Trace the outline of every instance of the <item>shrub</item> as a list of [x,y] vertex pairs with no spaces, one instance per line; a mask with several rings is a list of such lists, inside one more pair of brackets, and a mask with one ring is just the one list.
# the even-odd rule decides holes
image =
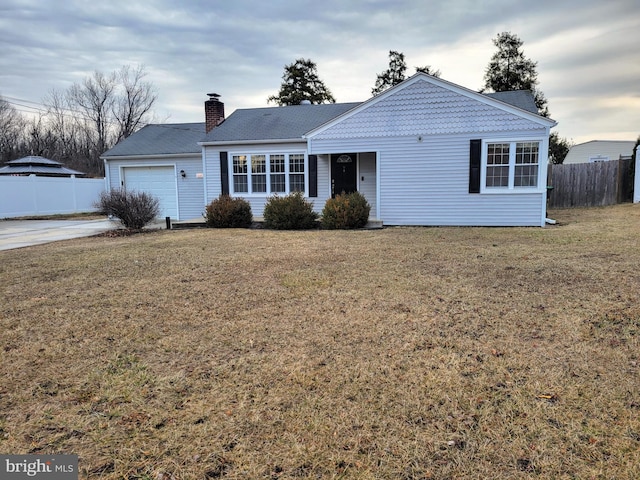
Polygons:
[[109,192],[102,192],[99,200],[95,203],[95,207],[105,214],[118,218],[125,228],[132,230],[138,230],[142,228],[157,217],[160,211],[159,206],[159,200],[151,194],[144,192],[131,191],[115,189]]
[[234,198],[227,194],[222,194],[206,206],[205,217],[207,226],[215,228],[246,228],[251,226],[253,218],[249,202],[242,198]]
[[313,211],[313,205],[310,201],[305,200],[301,192],[295,192],[283,197],[280,197],[276,195],[269,197],[265,206],[263,214],[264,218],[264,225],[266,228],[282,230],[293,230],[308,229],[317,227],[317,222],[318,214]]
[[321,221],[323,228],[330,229],[345,229],[362,228],[367,224],[371,208],[364,196],[358,192],[354,192],[349,194],[344,194],[338,195],[334,198],[327,200],[323,209]]

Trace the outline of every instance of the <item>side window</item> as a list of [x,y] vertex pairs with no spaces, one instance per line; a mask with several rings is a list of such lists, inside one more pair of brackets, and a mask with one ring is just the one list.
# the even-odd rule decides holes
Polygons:
[[486,187],[508,187],[509,183],[509,156],[510,144],[506,143],[487,144],[487,158],[486,181]]
[[483,153],[484,183],[485,191],[517,190],[537,187],[539,182],[539,157],[540,141],[501,141],[486,143]]
[[290,191],[293,192],[297,191],[304,192],[305,187],[304,176],[304,167],[305,169],[304,160],[304,154],[290,154],[289,157],[289,179]]
[[285,162],[285,155],[281,154],[270,155],[270,188],[272,193],[282,193],[286,192]]
[[232,159],[233,165],[233,191],[236,193],[244,193],[248,192],[247,165],[247,155],[233,155]]
[[516,144],[514,183],[514,187],[536,187],[538,179],[538,156],[539,146],[538,142],[520,142]]
[[252,189],[251,187],[252,193],[266,193],[267,191],[266,173],[267,169],[266,162],[266,155],[251,155],[251,164],[252,176],[251,181]]

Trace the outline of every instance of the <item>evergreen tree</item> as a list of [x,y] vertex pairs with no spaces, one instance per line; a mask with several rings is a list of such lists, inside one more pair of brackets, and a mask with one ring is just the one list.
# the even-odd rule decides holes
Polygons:
[[268,102],[274,102],[280,106],[293,105],[299,105],[303,100],[307,100],[314,104],[331,103],[335,103],[335,99],[330,91],[318,77],[316,64],[309,59],[300,58],[290,65],[286,65],[280,90],[278,94],[268,97]]
[[[405,80],[405,74],[407,67],[404,54],[396,51],[389,51],[389,68],[383,72],[377,75],[376,83],[372,91],[372,95],[377,95],[401,82]],[[440,70],[435,70],[429,65],[422,67],[415,67],[416,72],[426,73],[427,74],[436,77],[440,77],[441,73]]]
[[570,141],[565,138],[561,138],[557,132],[552,132],[549,138],[549,163],[556,164],[562,164],[566,156],[570,149],[574,145]]
[[404,55],[403,53],[395,51],[389,51],[389,68],[383,72],[377,75],[376,83],[372,91],[372,95],[376,95],[401,82],[405,79],[405,73],[407,68]]
[[547,101],[542,92],[537,89],[538,82],[536,69],[537,63],[525,57],[522,48],[523,43],[518,36],[509,32],[502,32],[492,41],[497,48],[485,72],[485,84],[482,91],[492,91],[497,92],[515,90],[530,90],[533,94],[540,115],[549,116]]
[[433,68],[429,65],[422,67],[415,67],[416,71],[417,72],[424,73],[438,78],[442,75],[440,70],[431,69]]

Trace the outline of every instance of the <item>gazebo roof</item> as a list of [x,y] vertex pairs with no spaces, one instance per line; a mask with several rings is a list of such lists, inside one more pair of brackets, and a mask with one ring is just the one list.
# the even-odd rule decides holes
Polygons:
[[0,168],[0,175],[30,175],[32,174],[46,176],[69,176],[74,175],[81,176],[86,174],[66,167],[62,163],[39,156],[28,156],[19,159],[6,162],[6,166]]

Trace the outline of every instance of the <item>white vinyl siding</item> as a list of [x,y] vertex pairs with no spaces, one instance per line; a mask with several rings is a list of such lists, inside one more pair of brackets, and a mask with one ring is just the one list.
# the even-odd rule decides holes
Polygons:
[[379,166],[379,218],[387,225],[432,225],[543,226],[546,193],[536,190],[518,195],[507,193],[486,195],[469,193],[469,142],[473,135],[440,135],[424,137],[421,142],[412,137],[396,137],[380,139],[340,139],[338,144],[333,140],[314,140],[312,144],[315,153],[330,151],[377,151]]
[[[354,113],[309,135],[309,153],[320,155],[349,152],[377,152],[378,215],[385,225],[429,225],[544,226],[546,195],[545,180],[550,121],[486,99],[473,92],[442,84],[439,79],[417,79],[375,100]],[[538,186],[504,191],[497,188],[491,194],[469,193],[470,165],[470,140],[488,140],[509,143],[513,141],[539,141]],[[363,188],[362,169],[359,174],[359,188]],[[482,171],[486,173],[486,154]]]
[[590,141],[572,146],[562,164],[583,163],[601,161],[617,160],[621,157],[629,157],[633,155],[633,149],[635,144],[635,140],[630,141],[598,140]]

